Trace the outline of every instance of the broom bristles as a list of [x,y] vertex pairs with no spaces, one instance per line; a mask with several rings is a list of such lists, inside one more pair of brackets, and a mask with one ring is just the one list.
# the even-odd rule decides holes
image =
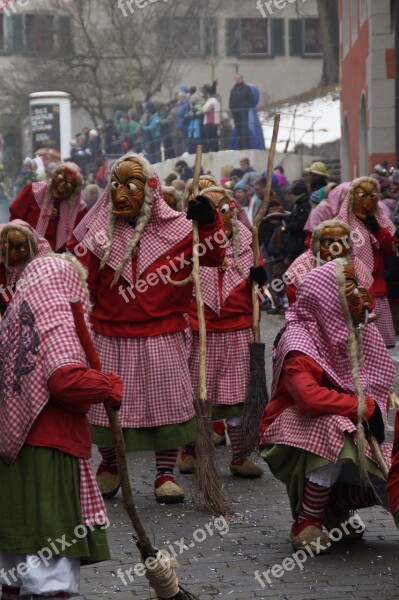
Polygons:
[[250,352],[250,383],[245,401],[240,424],[243,446],[246,453],[249,457],[258,448],[259,436],[259,430],[263,413],[268,401],[268,397],[265,368],[265,344],[261,343],[252,343],[249,348]]
[[223,494],[222,487],[222,482],[217,472],[215,465],[215,448],[213,440],[212,414],[212,407],[210,402],[195,398],[194,402],[197,424],[197,432],[195,446],[197,461],[194,482],[196,490],[198,494],[198,499],[200,509],[215,515],[220,515],[224,516],[232,512]]

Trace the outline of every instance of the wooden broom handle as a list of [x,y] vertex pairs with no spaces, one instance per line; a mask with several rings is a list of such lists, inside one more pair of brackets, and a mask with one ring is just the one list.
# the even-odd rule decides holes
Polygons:
[[[270,202],[271,191],[272,183],[273,167],[280,121],[280,113],[275,113],[274,120],[273,132],[269,151],[267,167],[267,176],[265,192],[261,207],[255,217],[252,229],[253,263],[255,267],[259,266],[260,262],[259,228],[260,224],[268,209]],[[255,343],[260,343],[260,312],[258,292],[258,286],[255,281],[252,286],[253,321],[252,325]]]

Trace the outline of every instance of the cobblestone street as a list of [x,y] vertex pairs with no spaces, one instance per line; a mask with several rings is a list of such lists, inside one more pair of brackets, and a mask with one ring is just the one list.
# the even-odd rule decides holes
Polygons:
[[[176,551],[179,564],[178,575],[183,586],[202,600],[220,599],[237,600],[264,598],[284,600],[338,600],[354,598],[361,600],[390,600],[399,597],[398,580],[399,534],[390,515],[380,508],[366,509],[359,512],[366,528],[363,540],[334,543],[330,554],[307,559],[302,569],[296,564],[286,571],[275,567],[272,573],[268,570],[292,556],[293,550],[289,538],[291,515],[284,486],[273,478],[265,463],[263,479],[259,480],[241,480],[230,475],[228,468],[230,458],[229,447],[217,448],[217,463],[225,485],[225,492],[235,513],[227,519],[227,524],[197,510],[192,493],[192,476],[177,475],[178,482],[187,490],[185,504],[174,506],[156,505],[153,494],[154,459],[151,453],[140,453],[129,456],[130,473],[138,509],[148,532],[157,547]],[[111,525],[108,530],[112,561],[82,569],[81,600],[127,600],[133,598],[144,600],[152,598],[147,581],[143,576],[137,576],[133,570],[140,558],[132,537],[132,527],[123,509],[120,491],[115,498],[107,503]],[[263,327],[267,348],[268,385],[271,381],[270,362],[271,344],[284,319],[280,316],[264,317]],[[93,457],[96,466],[99,460],[96,450]],[[392,410],[389,418],[392,424],[394,415]]]

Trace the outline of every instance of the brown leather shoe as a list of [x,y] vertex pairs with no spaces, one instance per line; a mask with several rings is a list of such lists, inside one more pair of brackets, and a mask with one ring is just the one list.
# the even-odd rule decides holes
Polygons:
[[155,497],[157,502],[161,503],[170,504],[174,504],[183,502],[185,495],[184,490],[175,482],[173,478],[167,478],[162,484],[157,487],[154,486],[154,491]]
[[301,533],[295,534],[294,526],[291,530],[290,535],[291,542],[294,550],[304,550],[310,554],[309,550],[315,555],[326,554],[330,551],[331,545],[331,541],[327,535],[322,530],[322,529],[314,525],[308,525]]
[[263,474],[263,470],[253,463],[253,462],[246,458],[235,461],[232,461],[229,468],[232,474],[235,476],[246,478],[260,478]]
[[108,467],[100,463],[97,471],[96,478],[97,483],[103,498],[110,499],[114,497],[117,493],[119,489],[120,485],[119,475],[118,471],[116,467]]
[[193,474],[195,470],[197,461],[196,457],[188,452],[183,448],[182,448],[179,453],[176,464],[181,474]]

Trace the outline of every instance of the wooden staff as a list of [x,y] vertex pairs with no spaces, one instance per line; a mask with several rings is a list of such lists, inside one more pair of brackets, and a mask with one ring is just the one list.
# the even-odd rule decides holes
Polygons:
[[[213,439],[212,406],[207,397],[206,374],[206,326],[203,301],[200,282],[199,249],[199,238],[198,223],[193,219],[193,268],[189,277],[182,281],[175,281],[170,278],[167,279],[172,285],[181,286],[191,283],[194,285],[199,329],[199,398],[194,397],[194,405],[196,416],[197,429],[195,445],[197,461],[195,471],[195,486],[198,493],[200,509],[215,515],[225,515],[231,512],[222,492],[222,483],[216,469],[215,462],[215,451]],[[196,155],[193,179],[193,193],[194,199],[198,194],[202,155],[202,146],[198,145]]]
[[[253,281],[252,288],[252,302],[253,316],[252,325],[254,340],[250,345],[250,382],[244,405],[240,426],[242,439],[246,454],[250,455],[258,446],[258,435],[260,423],[264,409],[268,401],[265,365],[265,344],[261,343],[260,328],[260,316],[259,287],[257,283]],[[266,188],[261,207],[254,220],[252,231],[253,261],[254,266],[258,267],[260,262],[259,227],[269,207],[270,201],[272,182],[273,167],[279,128],[280,115],[275,113],[272,138],[268,158]]]

